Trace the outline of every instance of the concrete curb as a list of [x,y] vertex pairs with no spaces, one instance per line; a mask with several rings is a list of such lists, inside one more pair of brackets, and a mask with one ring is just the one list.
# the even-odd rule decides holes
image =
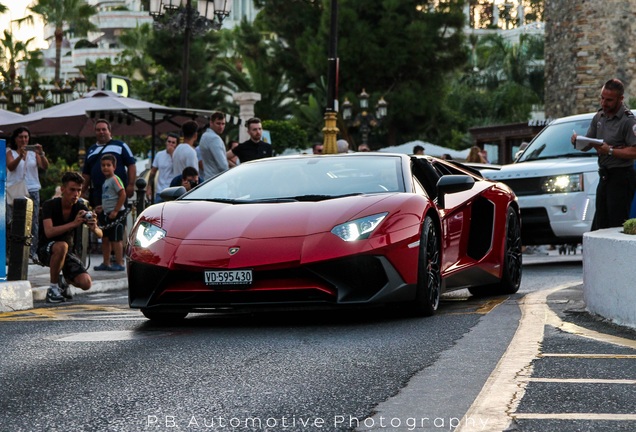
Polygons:
[[[127,282],[127,278],[123,278],[119,279],[93,280],[92,286],[89,291],[84,291],[75,287],[71,286],[71,293],[74,295],[81,295],[89,293],[104,292],[126,289],[128,285]],[[45,286],[34,287],[32,290],[32,297],[33,301],[45,301],[47,291],[49,286],[45,284]]]
[[636,277],[636,267],[633,262],[636,251],[636,236],[624,234],[622,226],[617,228],[611,228],[585,233],[583,238],[584,252],[583,263],[584,299],[589,311],[608,319],[621,326],[636,328],[636,290],[634,290],[634,281]]
[[30,281],[8,281],[0,283],[0,312],[10,312],[18,310],[33,309],[33,300]]

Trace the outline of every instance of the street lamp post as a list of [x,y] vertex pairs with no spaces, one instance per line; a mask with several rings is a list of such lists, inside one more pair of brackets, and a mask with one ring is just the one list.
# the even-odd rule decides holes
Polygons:
[[188,107],[188,94],[190,47],[192,36],[196,34],[202,34],[212,29],[217,31],[221,28],[223,20],[229,15],[232,5],[232,0],[198,0],[196,11],[192,5],[192,0],[150,0],[150,14],[155,20],[155,28],[176,31],[184,30],[184,48],[182,62],[182,70],[180,100],[181,107]]
[[359,105],[359,112],[353,118],[353,105],[346,97],[342,105],[342,117],[349,127],[359,128],[362,138],[362,144],[368,145],[368,139],[371,129],[377,127],[387,115],[388,111],[388,104],[382,96],[378,102],[377,101],[375,114],[369,111],[369,103],[370,95],[364,90],[358,95]]
[[329,52],[328,53],[328,74],[327,105],[325,115],[325,126],[323,129],[323,153],[328,154],[333,154],[337,153],[337,146],[336,142],[338,132],[337,123],[338,101],[337,103],[338,85],[338,76],[339,60],[337,56],[337,19],[338,5],[337,0],[331,0],[330,17]]

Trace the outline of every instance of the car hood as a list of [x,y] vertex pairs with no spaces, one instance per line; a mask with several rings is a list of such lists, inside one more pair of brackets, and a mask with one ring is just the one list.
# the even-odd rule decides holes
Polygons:
[[504,181],[512,179],[517,179],[549,176],[554,175],[571,174],[584,172],[597,171],[598,167],[597,159],[593,157],[576,157],[572,158],[559,158],[515,163],[501,166],[500,170],[486,170],[481,173],[490,180]]
[[[198,201],[177,201],[161,204],[161,226],[170,238],[196,240],[226,240],[238,238],[260,239],[302,236],[329,231],[336,225],[360,216],[366,216],[374,212],[361,214],[370,207],[390,198],[389,194],[350,197],[313,202],[234,204]],[[147,212],[143,213],[145,218],[153,218],[153,214]]]

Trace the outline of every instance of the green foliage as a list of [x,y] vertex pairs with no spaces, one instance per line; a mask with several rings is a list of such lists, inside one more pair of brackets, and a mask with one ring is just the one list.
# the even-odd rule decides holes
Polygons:
[[526,23],[531,22],[539,21],[543,21],[544,12],[545,8],[545,0],[529,0],[529,7],[530,9],[528,13],[526,13],[525,18]]
[[322,129],[324,125],[324,104],[319,104],[316,97],[312,94],[309,94],[307,103],[297,107],[294,116],[295,121],[306,133],[311,143],[322,141]]
[[543,103],[544,93],[544,84],[542,60],[544,55],[542,38],[523,35],[517,44],[510,43],[499,35],[489,35],[479,39],[471,37],[468,49],[472,49],[471,62],[467,63],[464,71],[450,76],[446,97],[442,103],[442,108],[452,121],[452,128],[446,131],[451,133],[451,146],[470,146],[469,140],[457,140],[461,132],[466,133],[470,127],[520,122],[529,120],[533,105]]
[[[254,0],[255,5],[260,11],[254,24],[259,28],[276,34],[285,45],[276,52],[276,60],[282,70],[286,71],[291,93],[297,96],[305,94],[311,84],[316,82],[320,76],[326,74],[326,68],[322,62],[315,68],[305,60],[306,54],[314,46],[316,38],[325,38],[325,33],[319,33],[322,16],[326,13],[323,1],[305,0]],[[316,55],[326,57],[327,50],[314,54]]]
[[[371,95],[371,107],[382,97],[389,103],[389,115],[380,126],[371,131],[370,140],[373,148],[421,139],[460,149],[470,144],[469,127],[527,120],[533,105],[543,101],[543,40],[523,35],[517,45],[495,36],[465,40],[462,1],[439,2],[423,1],[419,11],[412,3],[399,0],[382,0],[372,3],[361,0],[340,0],[339,5],[338,45],[340,103],[346,97],[357,106],[357,96],[363,88]],[[232,99],[233,92],[259,92],[262,99],[255,106],[255,114],[265,120],[276,120],[304,131],[305,137],[293,137],[291,129],[273,133],[274,149],[297,148],[296,141],[305,145],[322,140],[326,94],[327,53],[330,29],[330,0],[253,0],[261,11],[252,25],[244,21],[238,27],[194,36],[191,41],[189,75],[189,106],[201,109],[218,110],[236,114],[239,108]],[[132,80],[131,96],[169,106],[179,106],[184,40],[183,32],[158,31],[148,24],[125,31],[121,36],[122,53],[114,61],[103,59],[88,63],[83,71],[89,83],[95,83],[98,72],[127,76]],[[53,13],[61,5],[86,5],[86,0],[41,0],[31,8],[53,27],[60,21]],[[355,146],[360,139],[358,128],[348,128],[340,118],[338,124],[342,136]],[[144,138],[126,138],[136,154],[146,154],[151,144]],[[528,0],[533,14],[542,14],[542,0]],[[61,20],[77,33],[81,26],[70,23],[75,14],[70,12]],[[30,72],[29,82],[35,82],[37,77]],[[228,129],[228,138],[236,131]],[[27,58],[27,50],[19,58]]]
[[623,223],[623,230],[625,234],[636,235],[636,219],[629,219]]
[[[449,125],[440,115],[439,102],[444,97],[443,88],[445,74],[464,65],[466,53],[463,47],[463,12],[460,3],[444,2],[432,9],[417,10],[412,3],[395,0],[376,1],[371,8],[368,1],[350,0],[339,3],[338,54],[340,61],[339,88],[341,98],[348,95],[351,101],[363,88],[376,99],[383,95],[389,106],[389,117],[385,120],[387,136],[370,137],[376,140],[374,147],[381,147],[414,137],[436,139],[436,131],[448,129]],[[258,0],[256,5],[263,8],[259,16],[261,25],[278,35],[287,44],[280,61],[288,73],[292,89],[299,93],[308,93],[309,85],[318,81],[327,72],[327,57],[330,28],[330,0],[310,1]],[[350,131],[357,135],[357,130]]]
[[[188,106],[209,110],[222,109],[228,106],[226,100],[230,94],[219,85],[225,81],[217,76],[214,69],[215,61],[220,55],[218,44],[224,31],[218,32],[209,32],[191,39],[188,74],[189,91]],[[147,100],[156,101],[160,98],[160,102],[170,106],[179,106],[179,101],[183,63],[182,58],[184,39],[182,34],[164,30],[159,31],[153,31],[151,40],[147,41],[146,52],[165,72],[156,74],[148,81],[148,86],[143,90],[149,94]],[[211,88],[210,83],[214,84]]]
[[148,137],[134,137],[125,137],[125,141],[130,147],[133,154],[136,158],[143,159],[149,157],[149,153],[151,149],[151,139]]
[[280,155],[287,149],[303,150],[309,147],[309,144],[306,132],[297,125],[290,121],[264,120],[263,123],[263,129],[270,132],[272,143],[273,154]]
[[[61,158],[57,158],[54,162],[50,163],[48,169],[40,173],[40,180],[42,187],[40,194],[40,198],[42,202],[53,197],[56,186],[61,185],[61,179],[64,173],[68,171],[81,171],[77,163],[77,162],[70,164],[65,160]],[[50,162],[53,159],[48,158]]]
[[7,68],[0,70],[4,82],[13,83],[17,77],[17,63],[21,61],[27,61],[27,69],[32,55],[27,46],[35,40],[31,38],[26,41],[21,41],[14,38],[13,33],[5,29],[3,32],[3,37],[0,41],[0,48],[2,51],[2,56],[7,60]]

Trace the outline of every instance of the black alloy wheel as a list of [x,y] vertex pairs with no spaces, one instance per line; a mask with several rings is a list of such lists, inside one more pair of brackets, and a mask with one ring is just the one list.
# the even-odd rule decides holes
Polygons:
[[499,283],[469,288],[469,292],[475,296],[484,296],[513,294],[517,292],[520,286],[522,274],[522,248],[520,220],[516,210],[509,206],[507,210],[506,231],[502,269],[502,275]]
[[442,286],[441,271],[441,264],[440,241],[438,229],[433,220],[430,216],[426,216],[423,224],[420,244],[418,270],[418,277],[416,297],[415,301],[412,305],[413,313],[418,316],[432,316],[438,308],[440,300]]

